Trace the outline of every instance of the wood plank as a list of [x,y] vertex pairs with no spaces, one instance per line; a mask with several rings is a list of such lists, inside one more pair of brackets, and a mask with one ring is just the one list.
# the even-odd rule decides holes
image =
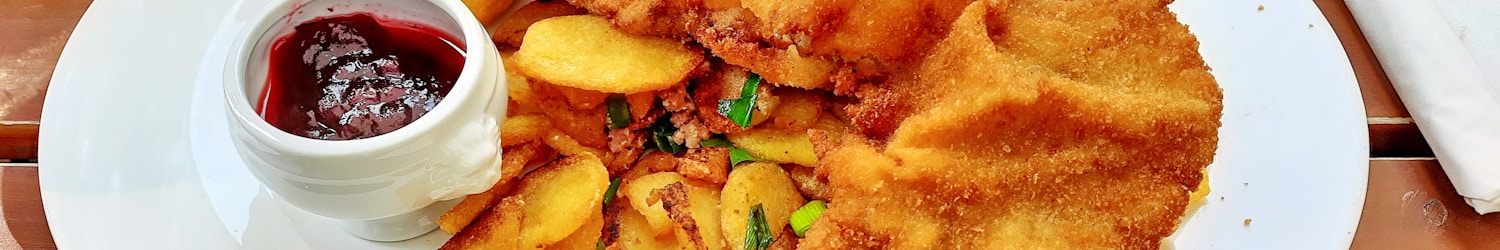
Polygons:
[[1370,176],[1364,211],[1351,249],[1500,249],[1500,215],[1480,216],[1461,199],[1436,161],[1432,160],[1371,160]]
[[39,123],[46,90],[63,47],[91,0],[0,0],[0,34],[5,34],[0,43],[0,65],[0,159],[36,159],[37,123]]
[[0,235],[11,236],[15,244],[23,249],[56,249],[55,243],[47,223],[40,192],[38,177],[38,169],[35,164],[5,164],[0,166],[0,212],[5,228],[0,228]]

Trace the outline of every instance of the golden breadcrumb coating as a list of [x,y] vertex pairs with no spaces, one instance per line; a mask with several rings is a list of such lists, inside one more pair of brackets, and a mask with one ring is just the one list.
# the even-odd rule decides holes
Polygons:
[[883,85],[864,87],[861,103],[850,108],[855,125],[882,124],[889,127],[865,127],[865,133],[844,136],[841,146],[826,155],[818,172],[828,178],[833,197],[828,210],[809,232],[801,247],[814,249],[885,248],[899,249],[1052,248],[1156,248],[1175,228],[1191,193],[1203,177],[1201,170],[1212,160],[1221,110],[1221,92],[1196,51],[1196,41],[1165,7],[1165,1],[1015,1],[979,1],[966,8],[951,30],[912,71],[899,73]]

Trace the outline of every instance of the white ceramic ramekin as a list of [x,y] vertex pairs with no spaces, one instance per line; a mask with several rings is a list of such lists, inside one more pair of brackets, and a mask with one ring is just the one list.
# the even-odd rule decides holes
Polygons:
[[[224,87],[230,122],[231,138],[249,169],[278,199],[309,212],[343,221],[346,231],[366,239],[381,241],[397,241],[416,237],[435,228],[434,219],[454,203],[445,201],[486,190],[498,180],[500,155],[498,131],[507,105],[506,84],[499,55],[484,29],[459,0],[288,0],[262,11],[249,28],[240,35],[228,58]],[[343,141],[316,140],[291,134],[274,127],[257,114],[254,108],[265,82],[269,47],[277,38],[290,34],[295,26],[311,19],[366,11],[378,16],[427,24],[453,35],[465,43],[466,58],[460,76],[446,97],[426,114],[406,126],[385,134],[369,138]]]

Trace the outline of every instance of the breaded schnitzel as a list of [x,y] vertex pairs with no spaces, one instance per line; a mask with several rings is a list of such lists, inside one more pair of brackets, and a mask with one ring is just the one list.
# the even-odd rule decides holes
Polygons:
[[844,108],[854,129],[827,145],[815,172],[828,180],[828,210],[816,221],[798,247],[811,249],[1154,248],[1174,229],[1215,150],[1223,96],[1197,51],[1197,41],[1166,7],[1170,0],[1068,1],[1046,0],[906,0],[884,1],[828,0],[569,0],[573,4],[610,19],[613,24],[627,32],[677,38],[700,44],[727,63],[749,68],[772,83],[807,88],[823,88],[857,100]]
[[1160,1],[1075,1],[1019,0],[974,3],[966,9],[951,30],[912,71],[898,73],[883,85],[866,87],[861,103],[850,108],[853,121],[873,137],[890,136],[885,140],[867,140],[861,135],[846,135],[841,146],[824,157],[819,173],[826,175],[833,193],[829,208],[800,246],[811,249],[884,248],[902,249],[1047,248],[1154,248],[1174,230],[1216,147],[1222,95],[1196,50],[1196,41]]

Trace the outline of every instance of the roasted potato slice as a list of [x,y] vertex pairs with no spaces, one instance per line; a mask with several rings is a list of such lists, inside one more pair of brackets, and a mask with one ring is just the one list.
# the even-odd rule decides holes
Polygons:
[[660,202],[667,213],[673,224],[672,230],[678,243],[682,243],[685,249],[709,249],[701,232],[708,230],[705,228],[701,228],[693,216],[693,207],[688,197],[689,190],[686,184],[679,181],[667,185],[659,189],[653,190],[653,197],[660,197]]
[[519,237],[521,230],[523,218],[523,209],[524,203],[518,197],[512,196],[503,199],[489,209],[470,226],[464,228],[446,242],[440,249],[447,250],[476,249],[511,250],[520,249]]
[[546,117],[536,114],[528,114],[514,116],[507,118],[503,123],[500,130],[501,142],[502,147],[508,147],[528,142],[541,140],[547,136],[551,127],[550,122]]
[[546,247],[546,249],[555,250],[595,249],[600,239],[604,225],[603,213],[595,211],[582,226],[560,241],[552,245]]
[[634,209],[642,214],[647,220],[651,230],[659,234],[668,234],[671,230],[672,223],[666,211],[658,200],[651,199],[653,192],[672,183],[682,182],[685,178],[676,172],[662,172],[647,175],[640,177],[622,184],[621,190],[628,199]]
[[717,189],[698,185],[677,182],[652,192],[659,197],[669,217],[674,223],[673,232],[678,243],[689,249],[725,249],[726,245],[720,228],[719,193]]
[[620,234],[610,249],[623,249],[628,250],[641,249],[645,250],[658,249],[680,249],[679,245],[674,237],[657,237],[660,235],[649,224],[646,217],[630,206],[626,206],[619,214],[617,229]]
[[737,249],[744,240],[750,208],[759,203],[764,207],[766,221],[775,238],[779,240],[785,237],[794,236],[782,234],[782,229],[788,225],[791,214],[807,202],[797,190],[787,173],[776,164],[767,162],[754,162],[741,165],[731,172],[722,192],[721,199],[721,221],[725,240],[730,247]]
[[721,193],[718,188],[708,187],[690,183],[688,197],[691,206],[692,216],[700,229],[700,233],[705,245],[708,249],[726,249],[727,246],[722,229],[720,205]]
[[[523,75],[519,71],[515,66],[512,60],[513,56],[513,51],[501,51],[501,56],[506,71],[507,87],[507,94],[510,100],[516,103],[518,107],[511,108],[523,111],[531,111],[537,109],[539,102],[537,94],[532,89],[529,80]],[[509,115],[523,114],[527,112],[515,112]]]
[[521,181],[516,194],[524,203],[523,209],[524,217],[520,238],[523,246],[532,249],[557,243],[584,225],[592,215],[600,212],[603,196],[609,184],[608,176],[603,164],[594,154],[578,154],[559,159],[526,175]]
[[702,53],[689,48],[677,41],[665,38],[626,34],[613,28],[609,22],[601,17],[589,15],[553,17],[538,21],[528,28],[520,48],[513,58],[519,68],[526,76],[559,85],[603,92],[628,94],[668,88],[684,81],[694,69],[704,62]]
[[487,191],[466,196],[462,201],[439,218],[438,223],[444,231],[451,234],[459,231],[463,228],[502,197],[508,196],[517,184],[516,180],[525,169],[529,163],[540,162],[551,159],[556,153],[542,143],[534,141],[508,148],[502,155],[501,168],[501,176],[495,185]]
[[737,147],[742,149],[754,156],[773,161],[793,163],[808,166],[817,166],[818,159],[813,149],[813,145],[806,131],[790,131],[782,129],[766,128],[756,128],[741,132],[726,135],[727,139]]

